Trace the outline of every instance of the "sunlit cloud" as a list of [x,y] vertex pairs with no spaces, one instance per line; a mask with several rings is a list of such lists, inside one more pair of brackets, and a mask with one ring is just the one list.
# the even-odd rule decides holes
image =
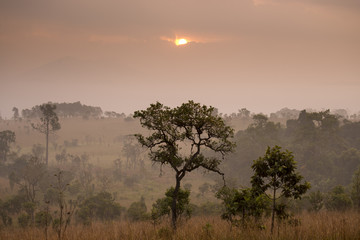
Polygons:
[[[183,45],[191,43],[204,44],[217,42],[224,41],[228,38],[222,37],[212,37],[200,36],[193,34],[186,34],[178,33],[173,35],[173,37],[166,36],[162,36],[161,35],[160,40],[165,41],[172,43],[176,45]],[[186,44],[185,42],[186,40]]]

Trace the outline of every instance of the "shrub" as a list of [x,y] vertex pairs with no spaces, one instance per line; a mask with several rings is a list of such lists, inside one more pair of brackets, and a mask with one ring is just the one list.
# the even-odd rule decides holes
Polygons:
[[99,220],[106,221],[113,220],[120,217],[121,213],[123,209],[119,204],[115,202],[111,194],[107,192],[102,192],[94,196],[86,199],[85,199],[83,203],[79,206],[79,209],[76,214],[79,220],[84,224],[90,224],[94,220]]
[[343,186],[339,185],[339,186],[334,187],[328,195],[327,199],[326,200],[325,205],[328,210],[343,211],[351,208],[352,206],[352,201],[349,195],[348,194],[347,195]]
[[18,217],[18,222],[20,226],[24,228],[25,227],[29,226],[29,225],[31,221],[31,216],[29,214],[23,213]]
[[133,202],[130,206],[127,212],[128,214],[129,219],[132,221],[137,221],[144,220],[148,219],[147,210],[144,197],[141,197],[140,201],[136,202]]
[[44,227],[49,226],[52,220],[52,217],[50,213],[46,211],[40,211],[35,214],[35,225],[38,227]]

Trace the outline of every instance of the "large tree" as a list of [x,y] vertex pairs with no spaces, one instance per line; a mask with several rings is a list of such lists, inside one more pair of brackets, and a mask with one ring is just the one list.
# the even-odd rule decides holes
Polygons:
[[300,174],[296,172],[296,163],[294,160],[294,156],[288,150],[284,151],[281,151],[281,147],[276,146],[272,148],[268,147],[264,156],[254,161],[252,168],[254,170],[254,174],[251,180],[253,190],[259,194],[264,194],[268,191],[270,193],[266,195],[272,200],[272,210],[271,233],[273,233],[275,213],[277,211],[276,200],[282,197],[298,199],[310,188],[310,184],[307,182],[301,183],[303,178]]
[[[139,142],[150,150],[149,156],[152,161],[164,165],[169,165],[175,172],[175,185],[171,209],[172,215],[172,226],[176,230],[177,214],[177,203],[181,180],[185,177],[186,173],[190,172],[201,167],[209,171],[215,172],[223,175],[219,168],[222,159],[226,153],[231,152],[235,144],[230,140],[233,136],[233,129],[225,124],[222,118],[218,116],[215,108],[202,105],[190,101],[172,109],[160,103],[152,104],[146,110],[136,111],[134,117],[139,118],[142,126],[150,130],[151,134],[146,137],[140,134],[135,135]],[[209,154],[204,154],[204,150],[208,150],[219,154],[222,158],[214,157],[210,157]]]
[[10,149],[10,145],[15,142],[15,134],[14,132],[9,130],[5,130],[0,132],[0,159],[2,162],[6,162],[8,153],[9,153]]
[[57,105],[48,103],[49,104],[44,104],[40,105],[40,110],[42,115],[40,118],[40,123],[34,124],[32,124],[32,127],[41,133],[45,134],[46,138],[46,167],[48,164],[48,150],[49,136],[52,132],[53,133],[61,128],[57,114],[55,112],[56,106]]

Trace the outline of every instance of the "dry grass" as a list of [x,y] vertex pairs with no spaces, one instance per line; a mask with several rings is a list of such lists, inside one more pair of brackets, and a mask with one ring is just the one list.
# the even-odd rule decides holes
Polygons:
[[[137,240],[141,239],[148,240],[152,239],[177,240],[200,240],[215,239],[220,240],[243,239],[300,239],[304,240],[347,239],[360,239],[360,214],[356,212],[339,213],[329,212],[314,214],[305,213],[296,217],[301,220],[301,224],[297,226],[286,224],[281,225],[278,232],[277,230],[272,236],[269,231],[270,223],[267,219],[265,222],[265,231],[255,227],[243,229],[235,228],[230,229],[229,224],[217,217],[197,217],[181,224],[176,232],[173,232],[167,223],[154,227],[150,222],[142,222],[132,223],[124,221],[105,223],[95,223],[90,226],[71,226],[68,230],[65,239],[72,240],[112,239]],[[42,229],[34,228],[23,229],[15,228],[3,228],[0,232],[0,239],[22,239],[26,240],[39,239],[45,239],[44,233]],[[49,235],[49,239],[57,239],[54,231],[50,230]]]

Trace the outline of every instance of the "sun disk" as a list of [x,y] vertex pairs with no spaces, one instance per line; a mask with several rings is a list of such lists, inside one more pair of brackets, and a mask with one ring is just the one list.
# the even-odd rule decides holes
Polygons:
[[186,44],[189,42],[185,39],[184,38],[180,39],[176,39],[175,42],[175,43],[177,46]]

